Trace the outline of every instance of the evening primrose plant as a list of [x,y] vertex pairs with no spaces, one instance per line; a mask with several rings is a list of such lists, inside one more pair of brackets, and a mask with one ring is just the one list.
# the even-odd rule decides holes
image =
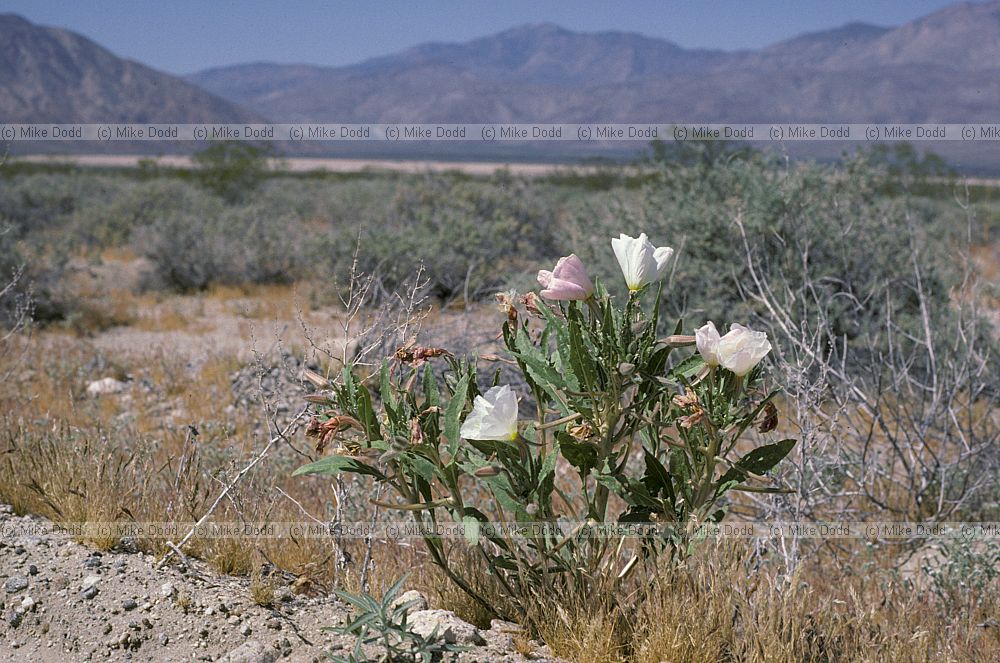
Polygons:
[[[307,431],[329,455],[297,470],[296,474],[356,474],[371,477],[395,497],[378,504],[410,514],[420,526],[431,557],[448,577],[483,606],[503,617],[532,621],[533,610],[567,592],[625,583],[638,562],[683,557],[695,551],[700,525],[722,520],[728,491],[785,492],[763,475],[791,451],[794,440],[778,440],[740,454],[740,442],[752,425],[763,435],[776,429],[775,391],[763,391],[761,362],[771,349],[766,335],[735,323],[724,336],[709,321],[687,336],[680,321],[666,338],[657,336],[661,285],[674,250],[623,234],[610,242],[629,290],[623,301],[592,280],[577,255],[561,258],[551,271],[538,271],[541,294],[497,295],[503,309],[502,340],[526,387],[499,383],[500,370],[481,380],[476,363],[439,348],[403,347],[383,363],[371,386],[348,365],[335,382],[312,376],[324,392],[310,399],[322,407]],[[463,523],[466,544],[477,548],[503,599],[487,600],[449,561],[448,546],[435,527],[444,523]]]

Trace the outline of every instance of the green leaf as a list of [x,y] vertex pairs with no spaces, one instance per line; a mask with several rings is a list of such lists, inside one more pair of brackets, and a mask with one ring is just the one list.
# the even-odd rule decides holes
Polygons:
[[665,495],[671,504],[675,503],[672,481],[670,475],[660,461],[647,450],[643,448],[646,471],[642,482],[653,496]]
[[368,389],[364,386],[359,384],[354,388],[356,404],[356,409],[358,418],[364,426],[366,435],[369,440],[374,440],[381,439],[381,433],[376,414],[374,410],[371,397]]
[[470,545],[474,546],[479,543],[480,533],[480,523],[474,516],[463,516],[464,536],[466,540]]
[[677,478],[676,484],[685,498],[685,502],[690,503],[692,497],[692,493],[689,481],[690,475],[690,469],[688,459],[684,451],[680,449],[672,449],[669,458],[669,471],[671,475]]
[[747,479],[747,472],[760,475],[771,469],[787,455],[797,443],[795,439],[785,439],[776,443],[762,446],[746,454],[735,463],[735,467],[726,472],[717,483],[720,487],[730,483],[739,483]]
[[313,474],[329,475],[333,476],[343,473],[349,473],[373,476],[380,480],[386,480],[386,476],[376,469],[354,458],[344,456],[332,455],[300,467],[293,472],[293,476]]
[[433,483],[437,473],[437,467],[434,463],[418,453],[407,453],[400,459],[407,463],[415,474],[422,478],[429,484]]
[[560,452],[567,461],[580,472],[581,476],[587,476],[596,465],[598,454],[596,446],[585,442],[578,441],[566,432],[560,431],[556,433],[556,438],[559,445]]
[[469,375],[465,374],[457,385],[454,393],[448,404],[445,414],[445,436],[448,441],[450,455],[454,458],[458,452],[460,443],[460,417],[468,395]]
[[671,374],[676,377],[680,377],[688,380],[698,374],[705,364],[704,360],[699,353],[695,353],[673,368]]
[[599,387],[597,375],[592,365],[594,353],[584,342],[582,328],[584,322],[576,302],[571,302],[568,312],[570,352],[570,362],[574,373],[589,391],[597,391]]
[[426,400],[427,407],[435,407],[440,405],[440,395],[436,379],[433,372],[431,364],[427,363],[424,370],[423,386]]

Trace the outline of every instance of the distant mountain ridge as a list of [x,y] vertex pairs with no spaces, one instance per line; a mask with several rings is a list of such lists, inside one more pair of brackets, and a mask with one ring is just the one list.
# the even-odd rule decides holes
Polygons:
[[[549,23],[524,25],[462,43],[429,43],[343,67],[258,62],[208,69],[180,79],[117,57],[91,41],[67,31],[36,26],[15,15],[0,14],[0,121],[235,122],[266,120],[280,122],[432,123],[525,122],[815,122],[990,123],[1000,121],[1000,0],[981,3],[959,3],[895,28],[857,23],[797,36],[757,50],[729,51],[684,48],[666,40],[625,32],[577,33]],[[1000,145],[965,145],[965,154],[986,154],[1000,165]],[[302,144],[303,150],[378,150],[379,146]],[[845,146],[830,143],[801,149],[838,153]],[[546,150],[571,149],[563,144],[547,144]]]
[[598,122],[721,122],[824,121],[972,122],[996,120],[1000,103],[1000,0],[982,4],[960,3],[894,29],[859,23],[799,36],[756,51],[689,50],[665,40],[625,32],[575,33],[551,24],[525,25],[460,44],[431,43],[345,67],[322,67],[262,63],[210,69],[190,75],[187,80],[278,122]]
[[260,117],[253,113],[181,79],[118,57],[92,41],[69,31],[35,25],[15,14],[0,14],[0,121],[16,123],[75,122],[173,122],[250,121]]

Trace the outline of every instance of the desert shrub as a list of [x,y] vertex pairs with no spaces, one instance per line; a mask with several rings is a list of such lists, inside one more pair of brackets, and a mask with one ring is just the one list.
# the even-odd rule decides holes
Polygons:
[[271,149],[246,142],[232,141],[223,141],[207,147],[192,158],[196,169],[196,179],[202,186],[230,202],[237,202],[245,199],[251,191],[257,188],[269,172],[268,158],[271,154]]
[[[922,271],[922,288],[934,301],[946,301],[948,290],[960,280],[951,253],[961,229],[954,223],[956,211],[921,199],[891,198],[879,194],[885,175],[862,157],[846,164],[844,169],[811,165],[783,166],[762,155],[724,158],[688,167],[663,166],[656,184],[646,187],[640,199],[621,199],[598,212],[602,227],[637,225],[645,228],[651,238],[679,249],[666,305],[672,315],[721,320],[739,319],[768,312],[744,291],[754,280],[745,256],[752,254],[759,280],[776,288],[789,287],[795,290],[808,280],[816,290],[798,301],[792,313],[795,322],[809,324],[823,308],[836,339],[858,346],[866,336],[885,326],[891,309],[894,323],[909,332],[919,324],[922,314],[912,281],[912,249],[918,250]],[[590,246],[598,273],[610,273],[614,268],[600,246]],[[864,362],[867,358],[855,353],[851,360]]]
[[35,174],[12,177],[4,180],[0,189],[0,215],[21,232],[39,229],[57,224],[63,220],[78,207],[89,189],[84,183],[84,179],[76,175],[50,174]]
[[252,207],[214,210],[209,207],[196,213],[172,212],[163,217],[147,232],[142,235],[138,244],[152,263],[157,284],[181,291],[201,290],[213,284],[239,285],[289,282],[298,277],[301,258],[292,220],[263,217]]
[[306,222],[317,222],[321,224],[315,229],[321,232],[351,229],[355,232],[359,226],[381,222],[390,208],[392,199],[398,186],[398,178],[390,175],[371,175],[365,179],[331,180],[284,176],[267,178],[254,193],[253,203],[264,214],[293,216]]
[[489,293],[499,287],[509,274],[525,270],[532,261],[553,256],[556,250],[555,233],[547,213],[527,184],[507,178],[498,178],[485,182],[471,182],[444,176],[430,176],[400,187],[385,218],[376,223],[366,223],[336,239],[338,273],[349,267],[355,245],[352,235],[357,233],[361,271],[378,275],[386,292],[395,290],[422,264],[432,294],[442,298],[464,295],[473,298]]
[[213,196],[181,180],[172,178],[160,178],[147,181],[132,182],[119,179],[122,185],[115,195],[78,208],[69,216],[66,232],[72,234],[75,246],[99,248],[124,245],[131,239],[133,231],[156,224],[166,214],[195,214],[220,208]]

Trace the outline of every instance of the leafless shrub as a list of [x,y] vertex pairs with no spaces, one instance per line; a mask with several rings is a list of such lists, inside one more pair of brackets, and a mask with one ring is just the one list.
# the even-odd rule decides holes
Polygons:
[[[859,292],[842,283],[833,295],[821,285],[824,275],[811,268],[807,252],[801,254],[800,279],[765,279],[745,228],[738,217],[735,223],[743,238],[749,282],[743,284],[743,295],[762,309],[761,324],[769,324],[778,340],[776,358],[787,386],[786,412],[801,441],[796,461],[788,466],[786,480],[800,488],[795,496],[756,504],[765,513],[803,519],[838,517],[861,520],[876,517],[888,520],[939,521],[982,517],[997,495],[996,471],[1000,465],[1000,418],[997,411],[998,383],[995,336],[984,326],[977,278],[969,259],[969,242],[956,248],[956,259],[964,272],[961,282],[944,302],[928,293],[921,246],[911,238],[908,273],[895,275],[894,283],[884,282],[878,291]],[[880,309],[880,323],[849,344],[828,316],[847,310]],[[914,302],[920,318],[901,322],[893,302],[901,294],[888,289],[906,288],[903,294]],[[805,301],[817,314],[811,318],[796,314]],[[796,558],[796,550],[788,549],[786,555]],[[854,354],[867,358],[858,363]],[[915,238],[916,228],[906,228]]]

